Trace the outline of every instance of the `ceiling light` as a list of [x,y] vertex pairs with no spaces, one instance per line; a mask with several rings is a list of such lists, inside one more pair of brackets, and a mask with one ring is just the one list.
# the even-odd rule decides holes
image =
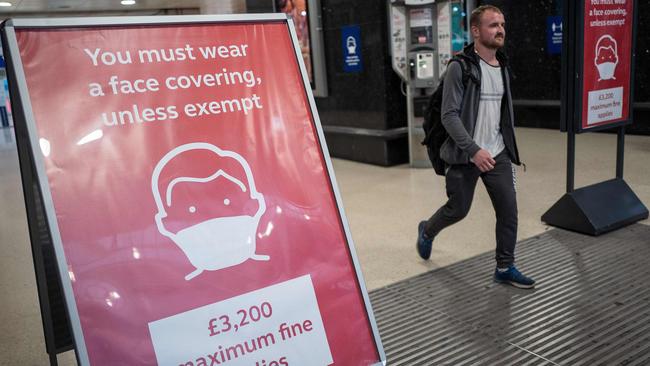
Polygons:
[[123,5],[135,5],[136,3],[136,1],[134,0],[122,0],[121,3]]
[[12,3],[8,2],[0,2],[0,7],[9,7],[13,6]]

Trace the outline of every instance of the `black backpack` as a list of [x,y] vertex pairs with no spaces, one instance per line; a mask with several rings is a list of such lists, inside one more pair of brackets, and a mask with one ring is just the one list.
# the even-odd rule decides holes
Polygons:
[[[441,121],[441,109],[443,90],[443,84],[444,78],[442,78],[437,87],[431,96],[424,112],[424,117],[423,128],[425,133],[425,137],[421,144],[426,146],[428,155],[436,174],[445,176],[446,164],[440,157],[440,149],[448,137],[448,134]],[[447,66],[452,62],[456,61],[460,63],[462,70],[462,78],[463,84],[466,88],[469,79],[475,80],[475,77],[471,74],[467,60],[462,57],[455,56],[448,62]]]

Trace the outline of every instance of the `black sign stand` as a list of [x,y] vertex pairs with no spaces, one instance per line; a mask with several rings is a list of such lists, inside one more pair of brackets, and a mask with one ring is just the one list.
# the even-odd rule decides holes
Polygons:
[[[629,120],[618,123],[616,169],[616,178],[574,190],[576,133],[586,132],[577,125],[581,123],[582,99],[582,53],[584,49],[584,1],[563,1],[563,33],[562,85],[561,94],[562,103],[561,112],[561,130],[567,133],[567,179],[566,192],[540,219],[550,225],[590,235],[599,235],[628,225],[640,220],[648,218],[648,210],[623,179],[625,125],[631,123],[633,95],[632,91],[634,72],[634,44],[632,48],[629,113]],[[636,15],[638,7],[634,0],[633,43],[636,38]],[[588,129],[591,131],[612,128],[611,124],[602,128]]]
[[46,348],[51,366],[57,366],[57,354],[75,349],[64,295],[49,227],[45,215],[45,210],[39,185],[29,137],[27,129],[23,106],[18,95],[16,74],[11,59],[7,39],[3,24],[2,31],[2,41],[4,53],[7,60],[7,76],[9,80],[11,105],[13,109],[14,127],[22,180],[30,239],[35,271],[38,294]]

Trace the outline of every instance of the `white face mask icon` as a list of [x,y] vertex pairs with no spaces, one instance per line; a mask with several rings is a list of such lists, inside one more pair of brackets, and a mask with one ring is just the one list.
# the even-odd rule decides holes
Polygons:
[[604,80],[616,79],[614,75],[619,60],[617,53],[617,42],[611,35],[602,35],[596,43],[596,49],[594,63],[599,73],[599,81]]
[[346,40],[346,44],[347,48],[349,54],[355,54],[356,52],[356,46],[357,48],[356,39],[352,36],[348,36]]
[[[266,209],[264,198],[256,189],[250,166],[242,156],[232,151],[224,151],[213,145],[206,143],[190,143],[176,148],[165,155],[157,164],[152,175],[152,190],[158,211],[155,216],[156,226],[161,234],[171,239],[185,254],[190,262],[196,269],[184,278],[190,280],[205,270],[217,270],[237,265],[249,259],[260,260],[269,260],[268,256],[256,255],[256,235],[259,222]],[[225,182],[229,186],[246,193],[246,198],[257,203],[257,210],[253,216],[244,214],[225,217],[210,218],[181,229],[175,233],[166,228],[163,221],[168,215],[168,211],[174,204],[174,191],[179,186],[190,183],[195,185],[213,184],[217,182]],[[244,172],[248,186],[241,180],[220,169],[207,176],[201,177],[176,177],[163,188],[159,187],[161,174],[170,161],[180,155],[196,150],[216,154],[219,159],[226,159],[231,163],[235,162]],[[188,210],[191,215],[197,212],[196,206],[189,206]],[[233,204],[227,197],[222,203],[227,206]],[[205,197],[206,202],[212,197]]]

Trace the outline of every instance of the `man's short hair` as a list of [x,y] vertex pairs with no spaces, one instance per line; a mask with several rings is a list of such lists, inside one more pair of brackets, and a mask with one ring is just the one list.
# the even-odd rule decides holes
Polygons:
[[470,27],[477,26],[477,28],[480,24],[481,18],[484,12],[488,11],[492,11],[500,14],[504,13],[497,7],[493,5],[481,5],[473,10],[470,17]]

